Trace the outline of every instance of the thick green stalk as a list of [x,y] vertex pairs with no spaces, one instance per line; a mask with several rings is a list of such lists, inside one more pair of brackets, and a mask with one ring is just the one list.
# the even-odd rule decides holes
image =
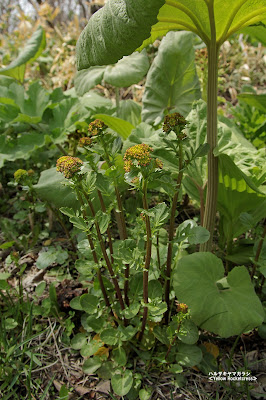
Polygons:
[[165,297],[165,301],[167,305],[167,310],[165,313],[165,323],[168,323],[170,307],[170,299],[169,301],[170,289],[171,267],[172,262],[173,242],[175,227],[175,216],[177,205],[179,193],[183,175],[183,152],[182,145],[180,142],[179,147],[179,172],[176,187],[176,191],[173,198],[170,217],[170,222],[168,236],[168,250],[167,255],[166,270]]
[[208,172],[207,195],[205,209],[203,226],[210,232],[210,239],[205,243],[200,246],[200,251],[212,251],[213,234],[214,230],[216,213],[218,190],[218,158],[214,156],[213,152],[218,143],[217,124],[217,97],[218,75],[218,59],[219,47],[216,42],[216,30],[213,3],[215,2],[212,0],[208,3],[209,7],[209,14],[211,30],[211,40],[208,44],[208,77],[207,100],[207,141],[210,147],[208,155]]
[[[146,231],[147,238],[146,245],[146,253],[144,269],[143,274],[143,299],[145,304],[148,304],[148,277],[151,258],[152,241],[151,232],[150,219],[148,215],[145,215]],[[139,337],[140,342],[141,341],[144,333],[147,320],[148,312],[148,308],[146,305],[144,308],[143,314],[142,325]],[[143,207],[147,212],[148,210],[147,191],[147,181],[148,180],[144,179],[143,186]]]

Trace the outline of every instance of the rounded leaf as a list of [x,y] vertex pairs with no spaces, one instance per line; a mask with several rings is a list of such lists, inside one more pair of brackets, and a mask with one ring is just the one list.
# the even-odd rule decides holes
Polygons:
[[212,332],[224,337],[238,335],[259,325],[263,322],[264,314],[263,308],[259,299],[256,295],[247,270],[244,266],[236,267],[224,279],[224,267],[221,260],[211,253],[196,253],[183,257],[179,262],[173,276],[173,284],[177,298],[182,302],[186,303],[191,311],[192,320],[201,328]]
[[122,396],[126,395],[130,390],[133,384],[133,378],[132,373],[129,369],[124,371],[119,371],[114,375],[112,376],[111,381],[112,387],[114,391],[117,395]]
[[178,345],[178,352],[176,356],[176,361],[183,366],[190,367],[192,367],[196,365],[201,362],[202,358],[202,352],[200,348],[194,345],[190,345],[182,343]]
[[85,294],[81,296],[80,301],[81,306],[84,311],[90,314],[93,314],[97,312],[99,301],[98,297],[89,294]]

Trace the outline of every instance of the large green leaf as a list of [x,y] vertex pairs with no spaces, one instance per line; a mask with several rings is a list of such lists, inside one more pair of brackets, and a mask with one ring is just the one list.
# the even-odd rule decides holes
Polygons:
[[[1,96],[0,99],[0,103],[5,104],[14,105],[17,109],[17,114],[14,118],[9,120],[13,122],[31,123],[35,124],[41,121],[43,113],[50,101],[49,93],[36,81],[29,86],[27,92],[25,92],[23,86],[15,82],[11,83],[8,87],[0,87]],[[10,106],[11,114],[13,114]]]
[[131,132],[134,127],[130,122],[123,120],[119,118],[107,115],[101,114],[98,114],[94,115],[95,118],[100,119],[104,122],[112,129],[118,133],[123,139],[127,139]]
[[77,72],[76,77],[75,75],[74,81],[75,89],[78,95],[81,96],[85,94],[85,93],[89,91],[97,85],[101,83],[106,68],[105,66],[102,66],[98,67],[92,67]]
[[143,121],[150,123],[154,122],[157,118],[162,119],[165,110],[176,111],[185,116],[187,115],[191,108],[192,102],[200,98],[200,86],[196,71],[194,59],[193,34],[186,32],[169,32],[163,40],[159,48],[159,51],[151,67],[147,77],[143,99],[143,108],[142,117]]
[[239,219],[241,213],[247,212],[245,213],[254,212],[258,207],[262,213],[258,215],[258,220],[254,221],[256,224],[261,218],[266,217],[265,196],[259,190],[250,178],[243,173],[235,164],[229,156],[225,154],[219,154],[219,169],[218,204],[218,208],[223,218],[222,221],[223,230],[226,236],[236,237],[247,230],[246,228]]
[[128,87],[135,83],[138,83],[144,76],[147,72],[150,66],[148,57],[146,51],[144,50],[140,53],[136,52],[129,56],[125,56],[114,65],[91,67],[77,72],[74,82],[76,91],[79,96],[81,96],[102,82],[102,80],[116,87]]
[[262,43],[262,45],[266,46],[266,38],[265,31],[266,25],[261,22],[260,24],[255,25],[247,27],[241,30],[242,33],[247,34],[254,38],[258,41]]
[[64,185],[67,181],[61,173],[56,172],[56,168],[51,168],[42,172],[40,178],[38,182],[34,187],[37,193],[38,197],[47,202],[53,205],[58,208],[63,207],[70,207],[75,209],[79,209],[79,204],[72,190],[69,186]]
[[[110,0],[103,8],[92,17],[78,40],[77,48],[78,70],[95,65],[113,64],[123,56],[131,53],[143,43],[142,48],[151,43],[157,38],[165,35],[171,30],[186,30],[196,33],[208,45],[211,40],[211,20],[216,32],[216,40],[220,46],[231,35],[251,25],[255,25],[266,19],[266,11],[265,0],[233,0],[209,0],[137,0],[133,2],[129,0]],[[155,24],[157,16],[158,22]],[[262,25],[260,28],[265,29]]]
[[[254,168],[261,172],[264,164],[263,156],[243,135],[239,129],[232,120],[221,116],[218,122],[218,146],[214,153],[217,155],[223,153],[228,155],[242,172],[247,175],[254,175]],[[189,145],[194,151],[206,141],[207,117],[206,103],[202,99],[193,104],[193,108],[187,117],[188,123],[187,132],[189,140]],[[199,200],[199,194],[195,185],[195,181],[202,188],[207,179],[206,168],[206,157],[198,158],[186,168],[183,180],[183,184],[188,194],[197,201]]]
[[213,9],[214,14],[216,33],[216,40],[220,45],[232,34],[248,26],[264,20],[266,16],[266,11],[265,0],[234,0],[233,5],[231,0],[212,0],[208,1],[204,0],[166,0],[164,5],[160,10],[158,16],[158,23],[152,27],[151,36],[152,42],[158,37],[164,35],[171,30],[183,30],[192,31],[202,38],[205,43],[209,45],[211,38],[211,30],[210,21]]
[[158,9],[164,4],[164,0],[134,0],[134,3],[130,0],[109,0],[106,5],[91,17],[87,25],[79,37],[77,44],[77,66],[78,70],[84,69],[96,65],[102,65],[113,64],[125,55],[131,54],[150,34],[151,27],[157,20]]
[[14,161],[18,159],[22,159],[26,160],[31,157],[31,153],[39,147],[43,146],[45,143],[45,137],[42,133],[34,131],[30,131],[28,132],[24,132],[19,134],[17,138],[11,138],[7,136],[1,135],[0,138],[0,169],[3,165],[5,160],[8,161]]
[[137,126],[141,121],[141,110],[142,108],[140,104],[130,99],[128,100],[124,100],[120,102],[118,115],[120,118],[129,122],[134,126]]
[[138,83],[144,76],[147,72],[150,65],[148,57],[145,50],[140,53],[136,52],[129,56],[124,57],[115,64],[107,67],[104,74],[104,81],[116,87],[128,87],[135,83]]
[[30,39],[29,39],[24,48],[16,59],[12,61],[10,65],[4,68],[0,69],[0,74],[7,75],[16,79],[21,82],[23,82],[25,73],[26,63],[33,62],[36,58],[40,56],[45,47],[46,43],[45,31],[40,25]]
[[256,295],[248,273],[245,267],[235,267],[224,279],[224,269],[222,261],[214,255],[210,253],[195,253],[191,255],[183,257],[179,262],[173,276],[173,282],[176,295],[180,301],[185,302],[189,307],[191,311],[192,320],[201,328],[217,334],[223,337],[227,337],[240,334],[253,328],[260,325],[263,321],[264,317],[264,311],[259,299]]

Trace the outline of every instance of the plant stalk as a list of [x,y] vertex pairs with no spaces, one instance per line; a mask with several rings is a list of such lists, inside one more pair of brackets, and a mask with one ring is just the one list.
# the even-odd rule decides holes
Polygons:
[[[109,246],[109,248],[111,256],[111,263],[113,263],[113,252],[112,237],[111,232],[109,226],[108,226],[107,230],[107,234]],[[103,199],[102,194],[100,190],[97,190],[97,192],[100,202],[102,211],[105,213],[106,213],[106,209],[105,204]]]
[[120,91],[118,87],[115,87],[115,93],[116,107],[116,111],[117,117],[119,117],[120,107]]
[[[111,308],[111,306],[104,284],[101,273],[99,261],[96,253],[92,238],[89,232],[87,232],[87,236],[92,253],[94,261],[98,266],[97,273],[97,277],[99,281],[100,285],[103,295],[106,305],[110,310],[111,315],[114,317],[114,314]],[[82,206],[84,206],[84,202],[78,190],[76,190],[76,192],[78,199]],[[83,209],[83,216],[86,221],[87,216],[85,209]]]
[[214,12],[214,2],[210,1],[208,4],[211,30],[211,40],[208,44],[208,76],[207,99],[207,143],[209,144],[210,148],[208,155],[208,171],[207,194],[205,209],[203,226],[210,232],[210,237],[208,241],[200,245],[200,251],[212,251],[212,245],[215,222],[218,191],[218,158],[214,156],[213,152],[218,143],[217,112],[217,100],[218,78],[218,61],[219,47],[216,42],[216,30]]
[[[121,310],[125,310],[125,307],[121,292],[118,282],[113,270],[112,265],[106,251],[99,225],[96,219],[95,220],[95,226],[97,235],[100,245],[102,253],[112,280],[115,287],[116,293],[120,304]],[[83,194],[88,204],[90,210],[93,217],[94,219],[96,214],[92,203],[85,191],[82,191]]]
[[[115,212],[119,234],[121,240],[125,240],[128,238],[126,224],[125,216],[120,192],[115,177],[113,180],[115,191],[117,201],[118,211],[120,212]],[[129,301],[128,293],[129,289],[129,282],[130,268],[129,264],[126,264],[125,276],[124,291],[124,296],[126,305],[129,306],[130,302]],[[107,153],[104,142],[102,139],[101,143],[104,150],[106,162],[107,162],[109,168],[112,166],[109,154]]]
[[256,272],[257,263],[259,259],[261,252],[265,236],[266,236],[266,223],[264,226],[264,230],[261,238],[257,248],[256,254],[254,260],[254,262],[251,274],[251,278],[252,280]]
[[173,246],[173,242],[175,227],[175,215],[177,206],[178,198],[182,180],[183,174],[183,152],[182,145],[180,142],[179,147],[179,172],[176,187],[176,191],[173,198],[170,217],[170,221],[168,237],[168,248],[166,266],[166,272],[165,297],[165,301],[167,305],[167,310],[165,313],[165,322],[167,325],[169,318],[170,306],[170,302],[169,298],[170,294],[170,286],[171,270],[172,258]]
[[[148,304],[148,279],[150,263],[151,259],[152,239],[151,232],[150,219],[148,215],[145,215],[146,233],[147,237],[146,246],[146,253],[144,269],[143,274],[143,299],[145,304]],[[141,341],[144,333],[147,320],[148,312],[148,308],[146,305],[144,308],[143,314],[142,325],[139,337],[139,341]],[[144,179],[143,184],[143,207],[147,212],[148,210],[147,191],[147,179]]]

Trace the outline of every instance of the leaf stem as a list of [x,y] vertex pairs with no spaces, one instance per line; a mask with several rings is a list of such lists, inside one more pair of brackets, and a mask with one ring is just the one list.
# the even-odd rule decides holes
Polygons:
[[254,260],[254,262],[251,275],[251,278],[252,280],[256,272],[257,263],[259,259],[261,252],[265,236],[266,236],[266,223],[264,226],[264,230],[261,238],[258,245],[256,253]]
[[[111,263],[113,263],[113,252],[112,237],[111,232],[109,226],[107,228],[107,235],[108,239],[109,247],[111,258]],[[102,194],[100,190],[97,190],[97,192],[100,202],[102,211],[105,213],[106,213],[106,209]]]
[[[121,310],[125,310],[125,307],[121,292],[118,282],[113,270],[112,265],[106,251],[99,225],[97,219],[95,219],[95,226],[97,235],[100,245],[102,253],[112,280],[115,287],[116,293],[120,304]],[[82,189],[82,193],[84,196],[87,202],[93,218],[95,218],[96,214],[93,205],[86,192]]]
[[213,152],[218,143],[217,134],[217,98],[218,76],[218,57],[219,47],[216,43],[216,31],[213,0],[209,4],[209,14],[211,30],[211,41],[208,46],[208,77],[207,100],[207,143],[209,144],[210,148],[208,155],[208,171],[207,194],[205,209],[203,226],[210,232],[210,239],[205,243],[200,245],[200,251],[211,251],[212,247],[213,237],[215,222],[218,191],[218,158],[214,156]]
[[175,227],[175,216],[177,205],[180,190],[183,174],[183,149],[180,141],[178,150],[179,156],[179,171],[176,186],[176,191],[173,198],[172,203],[170,217],[170,221],[168,237],[168,248],[166,266],[166,272],[165,277],[166,275],[165,294],[165,301],[167,305],[167,309],[165,313],[165,323],[167,324],[169,319],[170,305],[170,288],[171,266],[172,262],[173,242]]
[[[150,219],[148,215],[145,215],[146,233],[147,237],[146,242],[146,253],[144,269],[143,274],[143,299],[145,304],[148,304],[148,280],[149,270],[151,259],[152,239],[151,232]],[[147,320],[148,312],[148,308],[146,305],[144,308],[143,314],[142,325],[139,337],[139,341],[141,341],[144,333]],[[148,211],[147,188],[148,180],[144,178],[143,183],[143,206],[144,210]]]
[[[126,224],[125,216],[120,192],[117,183],[116,178],[113,178],[113,180],[118,209],[119,212],[115,212],[119,234],[121,240],[125,240],[128,238]],[[130,268],[129,264],[126,264],[125,276],[124,289],[124,296],[126,305],[129,306],[130,302],[129,301],[128,293],[129,289],[129,282]],[[113,167],[112,166],[112,165],[109,154],[106,150],[104,140],[101,140],[101,143],[104,150],[105,158],[106,161],[109,168]]]
[[[97,275],[106,305],[110,310],[112,317],[114,317],[114,314],[112,310],[104,284],[101,273],[99,261],[96,253],[92,238],[90,233],[88,232],[87,231],[87,236],[92,253],[94,261],[98,266],[97,273]],[[79,201],[82,206],[84,207],[84,202],[81,195],[77,189],[76,192]],[[86,221],[87,215],[85,209],[83,209],[83,217]]]

